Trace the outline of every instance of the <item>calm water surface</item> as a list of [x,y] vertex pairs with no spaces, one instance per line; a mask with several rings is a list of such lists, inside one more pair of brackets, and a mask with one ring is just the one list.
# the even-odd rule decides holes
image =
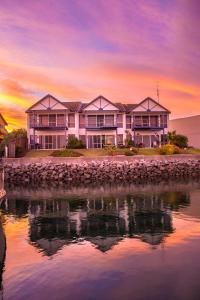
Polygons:
[[[57,300],[62,299],[136,299],[186,299],[191,300],[200,298],[200,182],[164,184],[157,186],[129,186],[81,188],[44,187],[40,188],[29,187],[25,188],[7,188],[7,200],[2,203],[0,211],[0,299],[26,300],[39,299]],[[7,246],[5,251],[5,241]]]

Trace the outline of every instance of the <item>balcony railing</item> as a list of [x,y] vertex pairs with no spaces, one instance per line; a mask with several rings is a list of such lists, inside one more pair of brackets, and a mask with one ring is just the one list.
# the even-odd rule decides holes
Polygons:
[[87,124],[86,123],[85,128],[89,130],[93,130],[104,129],[104,130],[109,129],[115,129],[117,128],[117,124],[115,123],[109,123],[103,122],[105,123],[96,123],[92,124],[94,123]]
[[39,129],[41,130],[44,129],[42,130],[47,129],[52,129],[57,130],[66,129],[68,128],[67,123],[58,124],[54,123],[50,123],[44,124],[37,122],[33,123],[31,123],[30,126],[30,128]]
[[139,124],[133,124],[132,127],[133,130],[138,129],[162,129],[167,128],[167,124],[158,124],[146,123],[143,123]]

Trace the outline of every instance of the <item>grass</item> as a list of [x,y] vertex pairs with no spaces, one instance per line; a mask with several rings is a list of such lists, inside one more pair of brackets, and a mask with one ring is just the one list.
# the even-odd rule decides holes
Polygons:
[[66,149],[64,150],[56,150],[51,153],[51,156],[56,157],[78,157],[83,156],[82,154],[77,151],[75,151],[70,149]]
[[143,155],[158,155],[159,153],[159,152],[158,148],[139,148],[139,150],[138,154]]
[[190,148],[186,150],[189,154],[200,154],[200,149]]
[[[50,156],[65,157],[76,157],[80,156],[91,157],[96,157],[109,155],[109,153],[107,150],[103,149],[68,149],[64,150],[58,150],[54,151],[50,150],[31,150],[26,153],[25,157],[46,157]],[[141,155],[147,155],[145,156],[152,155],[159,155],[159,149],[153,148],[139,148],[138,154]],[[189,149],[183,151],[183,154],[200,154],[200,149],[189,148]],[[127,150],[128,149],[117,149],[112,153],[115,155],[124,155]],[[75,152],[76,154],[73,153]]]
[[30,150],[26,153],[25,157],[46,157],[51,155],[52,151],[53,150]]

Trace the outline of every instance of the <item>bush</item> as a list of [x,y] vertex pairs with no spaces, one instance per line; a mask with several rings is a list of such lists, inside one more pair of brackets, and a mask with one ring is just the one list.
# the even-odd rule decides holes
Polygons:
[[188,140],[187,136],[182,135],[180,134],[176,134],[176,131],[171,131],[173,132],[168,132],[168,140],[170,143],[171,144],[175,145],[180,148],[187,148],[188,146]]
[[56,157],[78,157],[82,156],[82,154],[78,152],[71,150],[66,149],[64,150],[56,150],[51,153],[51,156]]
[[159,149],[159,153],[162,155],[167,155],[180,154],[181,152],[179,148],[180,147],[175,146],[177,145],[169,144],[168,144],[161,146],[161,148]]
[[110,156],[113,156],[118,154],[117,151],[116,147],[114,146],[116,145],[105,145],[104,149],[107,153],[106,154]]
[[175,145],[179,147],[180,148],[187,148],[188,146],[188,138],[186,136],[178,134],[179,135],[176,135],[174,140],[173,143]]
[[75,137],[69,137],[68,139],[68,143],[67,148],[72,149],[81,149],[85,148],[85,146],[83,142],[77,138]]
[[130,139],[130,140],[127,141],[127,147],[132,147],[133,146],[134,148],[135,144],[134,141]]

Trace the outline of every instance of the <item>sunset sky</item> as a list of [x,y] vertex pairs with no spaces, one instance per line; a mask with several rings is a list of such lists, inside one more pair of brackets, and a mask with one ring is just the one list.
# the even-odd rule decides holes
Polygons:
[[121,101],[125,103],[137,103],[148,96],[156,98],[156,82],[159,81],[161,103],[172,111],[171,118],[200,114],[200,33],[199,26],[200,4],[199,0],[65,0],[0,0],[0,110],[9,124],[10,129],[25,126],[26,115],[25,110],[35,102],[48,93],[53,95],[61,100],[76,100],[89,101],[101,94],[113,101]]

